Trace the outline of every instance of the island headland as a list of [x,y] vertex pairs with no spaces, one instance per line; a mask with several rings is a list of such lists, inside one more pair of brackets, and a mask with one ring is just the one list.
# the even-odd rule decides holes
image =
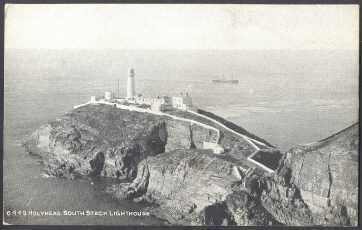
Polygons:
[[115,183],[109,187],[108,192],[118,199],[124,199],[153,203],[150,212],[172,224],[191,225],[298,225],[324,225],[353,226],[358,225],[358,166],[359,124],[355,124],[330,137],[312,144],[297,146],[284,153],[263,139],[232,123],[212,113],[195,107],[189,94],[172,97],[145,98],[135,94],[135,73],[132,68],[129,72],[126,98],[120,98],[107,91],[102,98],[92,96],[89,102],[76,106],[69,112],[34,131],[24,142],[25,151],[41,156],[44,166],[44,171],[47,175],[72,179],[80,177],[107,177],[117,179]]

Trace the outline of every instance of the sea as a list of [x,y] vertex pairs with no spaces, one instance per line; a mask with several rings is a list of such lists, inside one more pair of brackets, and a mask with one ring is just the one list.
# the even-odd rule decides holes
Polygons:
[[[129,201],[118,201],[105,192],[105,187],[114,182],[104,178],[71,180],[48,177],[43,174],[40,159],[26,153],[21,145],[23,139],[41,125],[53,120],[70,110],[73,106],[88,101],[92,95],[101,96],[107,91],[111,91],[118,96],[125,96],[126,90],[127,70],[132,67],[136,73],[136,91],[146,97],[153,97],[165,95],[176,95],[187,92],[192,96],[193,102],[196,106],[226,118],[269,142],[284,152],[296,145],[318,141],[358,121],[358,51],[352,50],[77,50],[5,49],[4,110],[3,194],[4,220],[7,224],[36,225],[162,225],[166,222],[151,215],[139,216],[126,215],[110,216],[109,213],[136,212],[147,210],[148,205]],[[240,84],[213,83],[212,79],[238,79]],[[101,215],[82,215],[87,211],[99,212]]]

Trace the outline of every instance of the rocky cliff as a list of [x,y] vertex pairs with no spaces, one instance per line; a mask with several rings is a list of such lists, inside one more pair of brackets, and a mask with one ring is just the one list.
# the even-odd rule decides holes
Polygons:
[[[358,146],[359,140],[358,123],[328,138],[312,144],[296,147],[285,153],[274,175],[261,175],[252,170],[241,172],[242,178],[234,177],[233,168],[238,165],[234,160],[197,150],[179,150],[160,154],[143,160],[139,165],[139,171],[144,172],[137,177],[135,183],[121,184],[114,190],[120,199],[140,199],[144,199],[158,204],[158,208],[154,210],[157,214],[172,223],[200,225],[281,225],[304,226],[320,225],[339,226],[356,226],[358,222]],[[132,194],[125,192],[131,187]]]
[[184,121],[174,120],[168,117],[120,109],[107,105],[89,105],[78,108],[51,122],[41,127],[25,140],[24,146],[28,152],[42,156],[45,166],[45,172],[53,176],[72,178],[79,176],[103,176],[124,179],[130,179],[135,178],[138,162],[146,157],[177,149],[201,148],[203,141],[211,141],[218,134],[213,130]]
[[150,211],[174,224],[213,225],[279,225],[283,224],[294,225],[312,225],[313,221],[310,210],[300,197],[296,187],[290,184],[281,184],[277,178],[261,175],[252,170],[242,173],[242,179],[236,177],[233,171],[237,164],[220,156],[203,151],[195,150],[177,150],[144,159],[139,165],[138,171],[141,172],[132,183],[122,183],[112,188],[112,192],[120,199],[132,199],[137,200],[141,199],[156,203],[157,207]]
[[139,165],[139,172],[143,172],[131,183],[123,183],[114,187],[112,192],[120,199],[133,199],[137,200],[142,199],[158,205],[150,211],[154,214],[167,220],[172,224],[201,225],[270,225],[279,223],[267,211],[261,204],[259,199],[257,200],[251,196],[252,192],[237,188],[241,181],[232,173],[236,164],[218,155],[213,154],[207,151],[191,150],[177,150],[160,154],[143,160]]
[[[284,154],[274,175],[266,174],[248,163],[245,158],[255,150],[243,139],[220,128],[219,144],[227,151],[223,154],[218,155],[209,150],[202,150],[203,141],[215,141],[219,134],[213,129],[164,116],[118,109],[109,105],[89,105],[75,109],[54,121],[39,128],[23,144],[29,153],[41,155],[46,173],[60,177],[75,178],[79,176],[95,176],[110,177],[127,180],[111,185],[108,192],[121,199],[152,202],[151,212],[173,224],[202,225],[355,225],[357,220],[358,168],[358,125],[353,126],[329,138],[310,145],[296,147]],[[271,154],[277,151],[273,146],[267,143],[265,151]],[[182,114],[194,118],[189,114]]]
[[359,154],[358,150],[359,142],[359,124],[355,124],[321,141],[307,145],[295,147],[286,153],[280,163],[278,174],[288,183],[295,184],[300,190],[301,197],[313,213],[314,218],[317,223],[325,225],[357,225],[358,221],[358,164]]

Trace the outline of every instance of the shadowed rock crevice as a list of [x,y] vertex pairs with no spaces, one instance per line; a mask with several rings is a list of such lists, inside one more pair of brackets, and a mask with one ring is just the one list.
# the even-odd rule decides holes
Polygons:
[[92,176],[96,176],[100,175],[101,171],[103,170],[105,159],[104,153],[102,152],[98,152],[95,157],[95,158],[89,161],[89,163],[91,167],[92,170],[90,174],[88,175]]
[[194,142],[194,135],[193,130],[191,125],[189,126],[190,138],[191,142],[190,145],[190,149],[196,149],[197,148]]
[[219,202],[221,203],[216,203],[212,205],[205,207],[205,209],[201,212],[200,216],[201,224],[206,225],[220,225],[225,226],[232,225],[236,225],[236,223],[234,222],[232,217],[227,208],[227,206],[225,202]]
[[333,181],[332,176],[330,164],[331,160],[330,162],[331,157],[331,153],[330,152],[328,159],[328,163],[327,165],[328,173],[329,184],[327,196],[328,201],[327,199],[327,205],[330,206],[331,206],[331,202],[330,199],[331,189]]

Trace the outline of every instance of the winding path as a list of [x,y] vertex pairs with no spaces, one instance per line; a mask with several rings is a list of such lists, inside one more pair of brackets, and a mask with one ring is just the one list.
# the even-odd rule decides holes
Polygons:
[[[207,129],[214,130],[217,134],[216,145],[220,139],[220,130],[212,126],[196,121],[191,119],[183,118],[177,116],[162,112],[156,112],[149,109],[145,109],[132,106],[123,105],[121,104],[108,102],[104,100],[100,100],[96,102],[90,101],[86,103],[78,105],[73,107],[74,109],[91,104],[104,104],[114,106],[117,108],[131,111],[135,111],[144,113],[148,113],[156,115],[165,116],[169,117],[175,120],[181,120],[179,121],[189,122],[192,124],[196,124]],[[264,143],[261,142],[240,133],[226,126],[220,122],[216,120],[202,114],[189,110],[186,111],[200,117],[207,119],[220,126],[226,130],[242,138],[252,146],[256,150],[249,156],[248,156],[247,160],[262,168],[266,171],[270,173],[274,173],[274,171],[268,167],[252,159],[261,149],[254,143],[267,147]]]
[[226,126],[220,122],[213,119],[209,117],[202,114],[200,114],[196,112],[188,110],[188,112],[189,112],[198,116],[202,117],[211,121],[227,130],[242,138],[254,147],[255,151],[249,156],[248,156],[247,160],[257,165],[265,170],[270,173],[274,173],[274,170],[273,170],[266,166],[258,162],[251,158],[253,157],[258,153],[260,149],[255,143],[260,144],[258,145],[266,146],[265,144],[261,142],[249,137],[237,132],[234,130]]
[[196,124],[207,129],[211,129],[217,133],[216,143],[218,143],[220,138],[220,130],[212,126],[196,121],[191,119],[183,118],[166,113],[153,111],[149,109],[144,109],[132,106],[128,106],[115,103],[108,102],[104,101],[99,101],[95,102],[89,102],[72,107],[74,108],[74,109],[91,104],[104,104],[114,106],[115,104],[117,108],[131,111],[135,111],[144,113],[148,113],[161,116],[166,116],[171,118],[175,120],[178,120],[191,123],[192,124]]

